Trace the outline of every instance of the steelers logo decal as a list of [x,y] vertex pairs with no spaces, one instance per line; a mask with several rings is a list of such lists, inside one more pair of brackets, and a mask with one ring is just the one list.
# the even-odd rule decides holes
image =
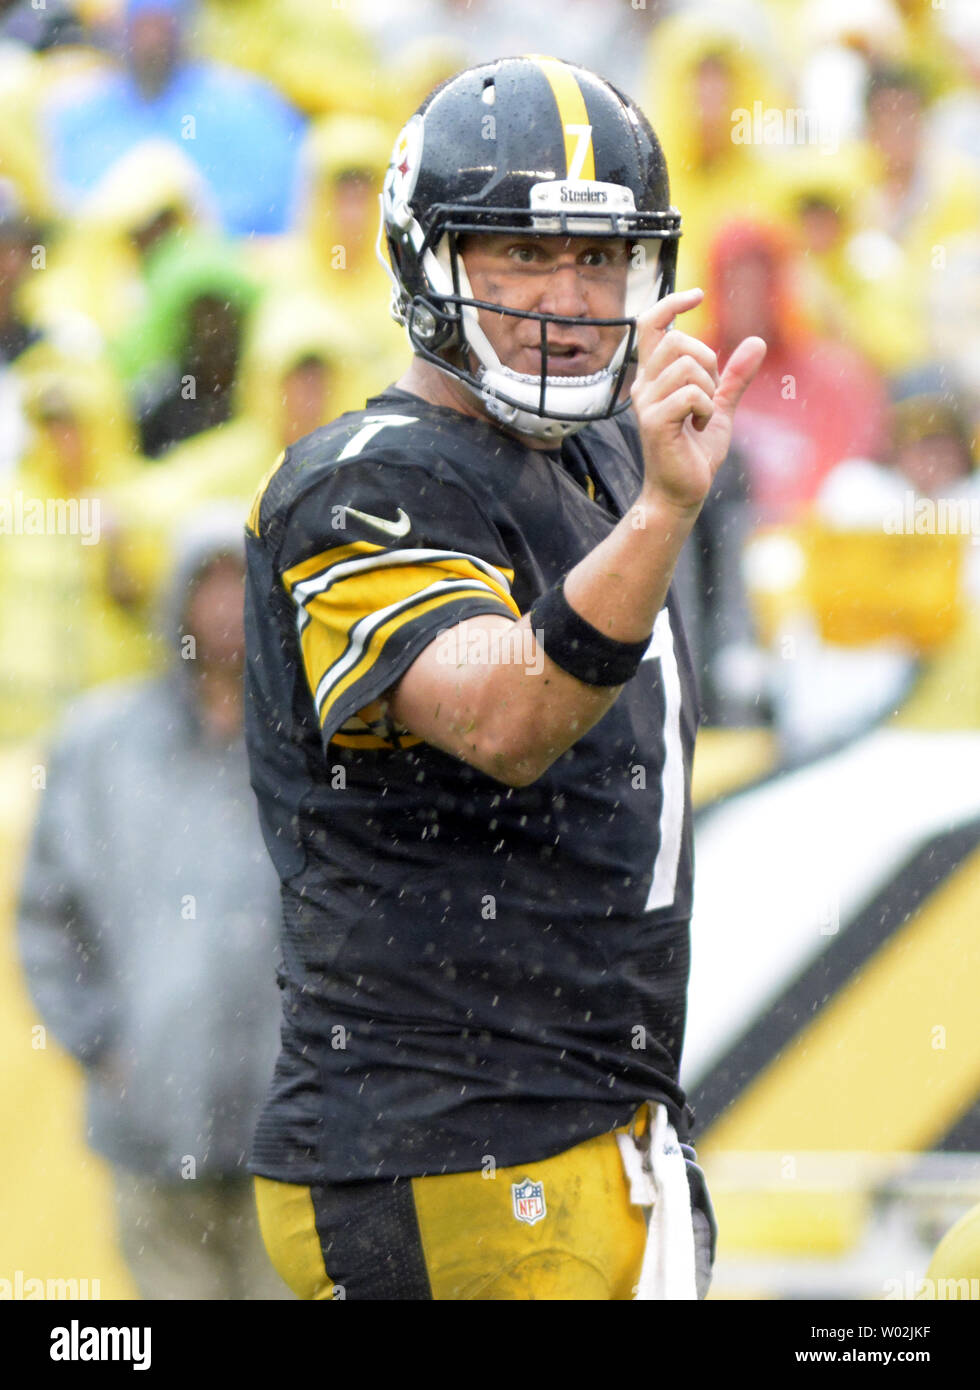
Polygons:
[[412,220],[408,205],[416,185],[421,160],[423,137],[423,117],[417,113],[405,125],[396,140],[385,182],[384,192],[395,222],[405,227]]

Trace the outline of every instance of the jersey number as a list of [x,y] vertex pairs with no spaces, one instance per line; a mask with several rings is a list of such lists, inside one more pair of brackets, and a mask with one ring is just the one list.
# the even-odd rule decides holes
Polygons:
[[393,414],[366,415],[362,426],[351,438],[337,457],[337,462],[356,456],[379,431],[387,426],[400,426],[415,422],[419,418]]
[[660,842],[654,866],[652,881],[646,905],[647,912],[668,907],[674,902],[685,813],[685,778],[681,732],[681,686],[668,610],[664,607],[657,617],[650,644],[643,660],[659,659],[665,700],[664,729],[664,755],[662,779],[662,805],[660,821]]

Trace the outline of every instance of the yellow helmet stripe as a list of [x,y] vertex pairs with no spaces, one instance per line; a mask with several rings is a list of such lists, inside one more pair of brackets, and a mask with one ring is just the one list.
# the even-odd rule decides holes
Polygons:
[[539,67],[548,81],[555,99],[564,136],[566,167],[564,178],[595,179],[595,163],[591,127],[583,94],[571,68],[566,64],[554,58],[538,55],[528,55]]

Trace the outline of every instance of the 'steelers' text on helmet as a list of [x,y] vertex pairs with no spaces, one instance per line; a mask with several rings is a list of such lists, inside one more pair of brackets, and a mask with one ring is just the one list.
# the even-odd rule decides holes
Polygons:
[[[406,326],[415,353],[464,382],[494,418],[520,433],[557,441],[592,421],[628,408],[623,385],[635,344],[637,314],[673,289],[681,216],[670,206],[667,170],[661,146],[642,112],[612,85],[583,68],[549,57],[508,58],[469,69],[433,91],[399,134],[382,192],[382,220],[394,282],[392,314]],[[475,300],[459,250],[459,237],[479,232],[622,238],[632,243],[622,318],[581,320],[516,310]],[[623,336],[607,368],[586,377],[547,375],[547,325],[575,323],[623,327]],[[480,307],[540,322],[542,376],[518,374],[503,365],[478,324]]]

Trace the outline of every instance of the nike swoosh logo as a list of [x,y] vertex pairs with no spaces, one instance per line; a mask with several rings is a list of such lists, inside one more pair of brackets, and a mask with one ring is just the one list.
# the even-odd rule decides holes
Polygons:
[[371,526],[396,539],[406,536],[411,528],[411,520],[403,509],[399,507],[396,519],[392,521],[359,511],[348,506],[343,509],[351,516],[366,524]]

